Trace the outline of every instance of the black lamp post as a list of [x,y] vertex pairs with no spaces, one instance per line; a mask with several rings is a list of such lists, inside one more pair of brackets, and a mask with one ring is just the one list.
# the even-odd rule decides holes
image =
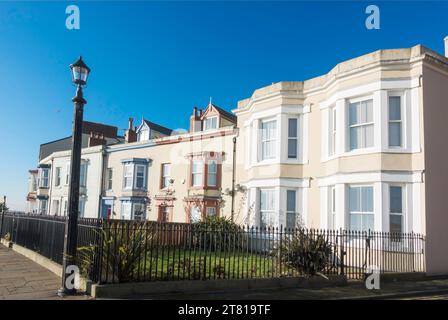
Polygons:
[[79,208],[80,165],[81,159],[82,137],[83,108],[86,101],[83,97],[82,87],[86,84],[90,69],[80,57],[76,62],[70,65],[73,79],[73,83],[77,86],[76,95],[72,100],[74,104],[74,119],[72,137],[72,150],[71,155],[70,178],[68,201],[68,218],[65,225],[65,233],[63,261],[62,287],[58,292],[59,295],[71,295],[76,293],[76,289],[72,283],[71,270],[69,267],[76,263],[77,237],[77,224]]

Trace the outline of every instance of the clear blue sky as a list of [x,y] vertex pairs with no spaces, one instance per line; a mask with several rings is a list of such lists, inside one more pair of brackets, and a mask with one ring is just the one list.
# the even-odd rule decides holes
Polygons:
[[[124,130],[129,116],[140,119],[142,115],[155,122],[174,128],[186,127],[193,106],[205,107],[210,96],[217,105],[229,110],[235,108],[238,100],[249,97],[254,89],[283,80],[303,80],[326,73],[337,63],[378,49],[408,47],[421,43],[439,52],[443,52],[443,37],[448,35],[447,2],[317,2],[293,2],[279,3],[257,2],[195,2],[80,2],[0,2],[0,192],[0,196],[7,194],[11,208],[24,209],[27,189],[27,170],[37,166],[39,144],[70,135],[72,118],[71,98],[75,92],[70,82],[68,66],[81,53],[92,70],[89,85],[85,92],[86,100],[85,119],[115,125]],[[365,7],[371,3],[378,4],[381,10],[381,30],[370,31],[365,28]],[[81,30],[67,30],[65,26],[65,9],[68,4],[78,4],[81,12]]]

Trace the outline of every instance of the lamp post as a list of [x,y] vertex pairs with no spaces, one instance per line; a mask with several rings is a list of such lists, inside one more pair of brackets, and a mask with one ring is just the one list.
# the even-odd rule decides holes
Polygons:
[[58,292],[59,296],[76,294],[76,289],[73,282],[72,267],[75,263],[77,246],[77,224],[79,208],[80,163],[81,161],[82,135],[83,108],[87,101],[83,97],[82,87],[87,84],[87,78],[90,72],[90,68],[85,64],[81,56],[76,62],[70,65],[73,81],[77,88],[75,97],[72,100],[74,104],[74,117],[72,137],[72,142],[69,191],[68,198],[68,218],[65,225],[65,230],[62,279],[62,287]]

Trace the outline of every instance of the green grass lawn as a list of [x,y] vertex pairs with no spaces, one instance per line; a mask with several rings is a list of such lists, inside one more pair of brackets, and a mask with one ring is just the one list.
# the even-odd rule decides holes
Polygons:
[[155,251],[146,253],[146,260],[142,259],[135,271],[134,277],[143,278],[150,280],[168,280],[201,279],[226,279],[263,278],[272,277],[280,272],[276,266],[278,265],[274,257],[264,254],[236,253],[232,254],[221,252],[211,252],[195,250],[185,250],[181,248],[173,248],[169,249],[165,248],[164,250]]

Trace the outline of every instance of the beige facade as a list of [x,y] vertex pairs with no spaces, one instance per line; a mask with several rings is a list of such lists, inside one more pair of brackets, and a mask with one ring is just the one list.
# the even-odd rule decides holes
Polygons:
[[[324,76],[300,82],[280,82],[254,91],[250,98],[240,101],[233,115],[210,103],[205,110],[194,109],[188,133],[177,133],[145,120],[138,129],[148,130],[148,135],[133,129],[131,120],[124,142],[102,147],[84,149],[83,155],[91,154],[97,164],[86,173],[93,183],[85,195],[93,204],[84,215],[116,219],[141,219],[175,222],[192,222],[208,215],[232,217],[239,223],[260,226],[278,226],[293,227],[299,224],[312,228],[370,230],[386,232],[415,232],[427,235],[427,269],[429,273],[447,272],[448,261],[439,243],[447,243],[448,209],[443,194],[448,178],[444,164],[448,162],[445,133],[448,93],[448,59],[420,45],[413,48],[377,51],[339,64]],[[37,189],[37,195],[49,198],[51,202],[58,193],[51,186]],[[50,164],[46,158],[39,172]],[[151,136],[152,131],[161,133]]]
[[[128,219],[143,218],[155,221],[190,222],[192,213],[202,217],[208,214],[213,214],[229,216],[232,199],[231,195],[225,193],[225,189],[230,189],[232,185],[233,159],[233,139],[238,132],[231,126],[210,131],[171,136],[144,142],[139,142],[110,146],[107,151],[107,165],[104,183],[103,200],[103,215],[118,219]],[[197,185],[193,185],[193,160],[199,161]],[[137,170],[141,170],[143,178],[143,183],[137,186]],[[126,170],[129,170],[129,182],[125,182]],[[216,165],[214,170],[209,166],[210,162]],[[216,173],[215,178],[210,177]]]

